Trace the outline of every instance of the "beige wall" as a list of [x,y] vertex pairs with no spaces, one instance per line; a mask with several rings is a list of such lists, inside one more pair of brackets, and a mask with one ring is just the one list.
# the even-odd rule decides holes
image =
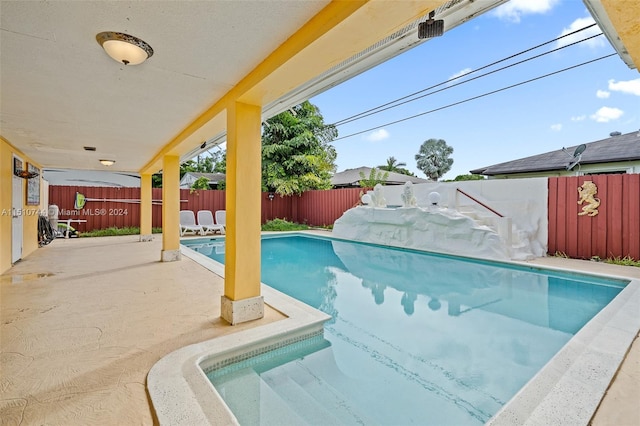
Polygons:
[[553,171],[547,171],[523,173],[505,174],[500,174],[488,177],[488,179],[517,179],[524,178],[547,177],[571,176],[604,173],[622,172],[631,174],[640,173],[640,161],[629,161],[625,162],[617,162],[590,164],[581,165],[580,167],[575,167],[570,171],[561,170]]
[[[12,225],[11,221],[12,195],[13,157],[14,153],[18,156],[25,162],[31,163],[41,168],[40,164],[32,163],[31,159],[15,148],[8,142],[4,139],[0,137],[0,273],[3,273],[10,269],[11,265],[12,243]],[[26,257],[38,248],[38,239],[37,226],[38,216],[35,212],[40,209],[46,208],[45,204],[46,194],[43,194],[45,185],[43,185],[41,180],[40,206],[26,206],[26,192],[27,184],[23,185],[22,204],[22,210],[34,211],[34,213],[23,215],[23,243],[22,258]],[[37,179],[42,179],[41,175]]]

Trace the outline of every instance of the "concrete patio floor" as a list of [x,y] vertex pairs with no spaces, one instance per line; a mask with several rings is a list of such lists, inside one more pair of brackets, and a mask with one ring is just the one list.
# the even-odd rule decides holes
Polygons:
[[[153,242],[140,243],[137,236],[125,236],[63,240],[58,240],[38,250],[0,277],[0,421],[2,425],[70,425],[155,424],[145,387],[147,373],[160,358],[180,347],[282,319],[282,314],[266,306],[264,319],[232,327],[219,318],[223,280],[190,259],[169,263],[160,263],[161,237],[157,235]],[[640,425],[640,344],[637,338],[592,421],[592,425]],[[559,258],[542,258],[532,263],[619,276],[640,278],[640,268],[626,267]]]

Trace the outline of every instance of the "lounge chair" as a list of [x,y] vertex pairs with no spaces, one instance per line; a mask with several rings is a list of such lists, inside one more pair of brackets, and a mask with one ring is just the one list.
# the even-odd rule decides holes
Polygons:
[[223,225],[217,224],[214,221],[214,217],[211,211],[207,210],[201,210],[197,212],[197,219],[198,223],[202,228],[203,235],[207,235],[209,233],[215,234],[215,232],[220,232],[220,234],[225,234],[225,229]]
[[190,210],[180,210],[180,235],[183,236],[187,233],[191,232],[196,235],[199,233],[204,234],[202,226],[196,224],[194,212]]
[[226,210],[219,210],[215,212],[215,220],[216,224],[221,225],[226,231]]

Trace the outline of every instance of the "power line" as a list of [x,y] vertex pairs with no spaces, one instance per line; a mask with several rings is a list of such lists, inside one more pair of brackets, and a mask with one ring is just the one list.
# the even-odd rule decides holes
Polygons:
[[[507,69],[541,57],[558,51],[565,48],[572,46],[602,35],[604,33],[601,33],[557,48],[534,56],[497,69],[451,85],[440,89],[429,92],[417,97],[382,108],[376,110],[368,113],[362,113],[357,117],[343,120],[340,124],[335,124],[336,127],[345,124],[397,107],[417,100],[452,88],[481,78]],[[467,75],[472,72],[463,75]]]
[[611,57],[616,55],[616,52],[610,54],[556,71],[549,73],[524,81],[469,98],[443,106],[398,120],[357,132],[344,136],[336,138],[332,142],[369,132],[383,127],[388,126],[413,119],[425,115],[442,110],[468,102],[507,90],[516,87],[561,73],[573,69]]
[[356,118],[372,112],[419,94],[456,80],[482,70],[506,61],[559,40],[590,28],[596,25],[595,23],[540,44],[489,64],[455,77],[402,97],[362,112],[333,123],[334,126],[338,126],[347,122],[354,121]]

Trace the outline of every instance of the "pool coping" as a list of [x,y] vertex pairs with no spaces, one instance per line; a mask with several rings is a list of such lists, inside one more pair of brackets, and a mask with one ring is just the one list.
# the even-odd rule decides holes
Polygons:
[[[580,271],[573,269],[544,266],[539,269],[562,271],[570,271],[597,277],[621,279],[629,282],[621,292],[603,309],[586,324],[532,379],[500,410],[485,424],[492,426],[570,424],[588,425],[621,365],[640,329],[640,279]],[[512,262],[516,264],[532,266],[524,262]]]
[[[205,374],[205,370],[217,363],[231,362],[242,359],[244,354],[251,352],[255,355],[295,341],[322,333],[324,321],[330,320],[330,316],[272,288],[262,284],[261,290],[265,303],[288,317],[269,324],[220,337],[181,348],[163,357],[152,367],[147,376],[147,389],[157,419],[160,424],[175,425],[221,425],[239,425],[238,421],[226,405]],[[219,276],[224,277],[224,265],[181,245],[181,254],[195,261]]]
[[[485,424],[493,426],[511,425],[588,424],[620,366],[640,328],[640,279],[580,271],[575,269],[533,265],[522,261],[501,261],[497,263],[507,263],[542,270],[573,272],[596,277],[621,279],[630,282],[610,303],[593,318],[499,411]],[[236,419],[206,376],[205,371],[214,365],[241,359],[247,352],[258,353],[322,332],[324,322],[331,317],[264,284],[261,289],[266,304],[288,317],[280,321],[184,347],[165,356],[152,367],[147,377],[147,389],[159,423],[175,425],[208,424],[239,424]],[[195,261],[219,276],[224,277],[224,265],[181,245],[181,254]]]

